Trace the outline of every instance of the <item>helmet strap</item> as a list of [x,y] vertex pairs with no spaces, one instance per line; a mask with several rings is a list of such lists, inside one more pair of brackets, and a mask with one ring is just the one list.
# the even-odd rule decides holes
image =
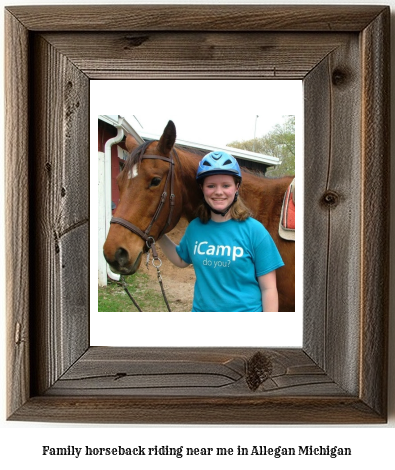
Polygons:
[[214,213],[223,216],[221,217],[225,217],[233,205],[237,200],[238,196],[238,190],[235,194],[233,202],[223,211],[219,211],[213,208],[208,204],[206,200],[204,200],[205,203],[210,210]]
[[219,211],[215,209],[210,206],[209,207],[209,208],[213,213],[221,215],[223,217],[225,217],[228,212],[233,204],[233,203],[229,206],[223,211]]

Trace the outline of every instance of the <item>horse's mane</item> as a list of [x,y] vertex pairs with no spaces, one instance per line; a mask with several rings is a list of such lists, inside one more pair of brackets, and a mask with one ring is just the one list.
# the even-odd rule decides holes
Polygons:
[[242,172],[248,174],[256,176],[260,178],[267,178],[267,177],[262,171],[255,169],[251,169],[244,167],[241,165],[240,167]]
[[125,163],[125,167],[124,167],[128,172],[136,163],[140,165],[143,156],[147,148],[154,140],[148,140],[137,147],[130,153]]
[[176,145],[175,148],[178,149],[185,151],[197,156],[202,157],[206,155],[207,154],[207,150],[200,149],[196,149],[191,147],[189,147],[182,145]]

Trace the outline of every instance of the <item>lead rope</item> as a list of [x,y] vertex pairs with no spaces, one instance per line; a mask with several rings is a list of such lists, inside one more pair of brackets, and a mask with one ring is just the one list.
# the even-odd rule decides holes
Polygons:
[[123,276],[120,276],[120,279],[122,286],[135,306],[139,312],[143,312],[142,311],[138,304],[130,293],[127,287],[126,281],[125,280]]
[[[155,244],[155,240],[151,236],[146,242],[148,249],[147,254],[146,265],[148,270],[150,255],[150,249],[153,255],[152,264],[157,270],[157,275],[159,284],[161,288],[162,295],[166,305],[169,312],[171,312],[170,306],[166,296],[163,284],[162,275],[161,277],[160,267],[162,266],[162,262],[158,255]],[[123,276],[120,277],[122,286],[135,306],[138,310],[138,311],[142,312],[142,310],[138,304],[129,291],[125,280]]]
[[[160,267],[162,266],[162,262],[158,255],[153,237],[149,237],[149,238],[146,243],[148,248],[146,264],[147,268],[148,268],[149,259],[150,255],[150,249],[152,250],[153,260],[152,259],[152,264],[157,270],[157,275],[159,284],[161,288],[163,298],[167,307],[168,311],[171,312],[171,311],[165,292],[163,284],[162,275],[161,277]],[[156,265],[155,262],[159,262]]]

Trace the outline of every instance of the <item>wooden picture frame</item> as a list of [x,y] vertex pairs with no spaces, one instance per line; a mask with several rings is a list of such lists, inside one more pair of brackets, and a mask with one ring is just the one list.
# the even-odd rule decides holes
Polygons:
[[[389,245],[389,6],[221,6],[194,5],[142,6],[68,6],[6,7],[6,77],[7,357],[7,412],[8,420],[113,423],[305,423],[385,423],[387,418],[387,348]],[[305,96],[304,257],[304,336],[302,349],[210,348],[129,348],[89,347],[89,81],[120,78],[223,79],[303,79]]]

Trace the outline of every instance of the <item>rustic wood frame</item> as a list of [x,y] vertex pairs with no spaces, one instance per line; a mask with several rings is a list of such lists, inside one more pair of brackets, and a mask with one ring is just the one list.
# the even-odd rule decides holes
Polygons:
[[[31,421],[145,423],[384,423],[387,418],[387,360],[389,209],[389,8],[380,6],[176,6],[68,6],[10,7],[5,10],[6,66],[7,364],[7,419]],[[89,190],[89,80],[101,78],[170,78],[239,79],[302,78],[305,91],[305,218],[304,339],[302,349],[176,348],[168,349],[89,347]]]

